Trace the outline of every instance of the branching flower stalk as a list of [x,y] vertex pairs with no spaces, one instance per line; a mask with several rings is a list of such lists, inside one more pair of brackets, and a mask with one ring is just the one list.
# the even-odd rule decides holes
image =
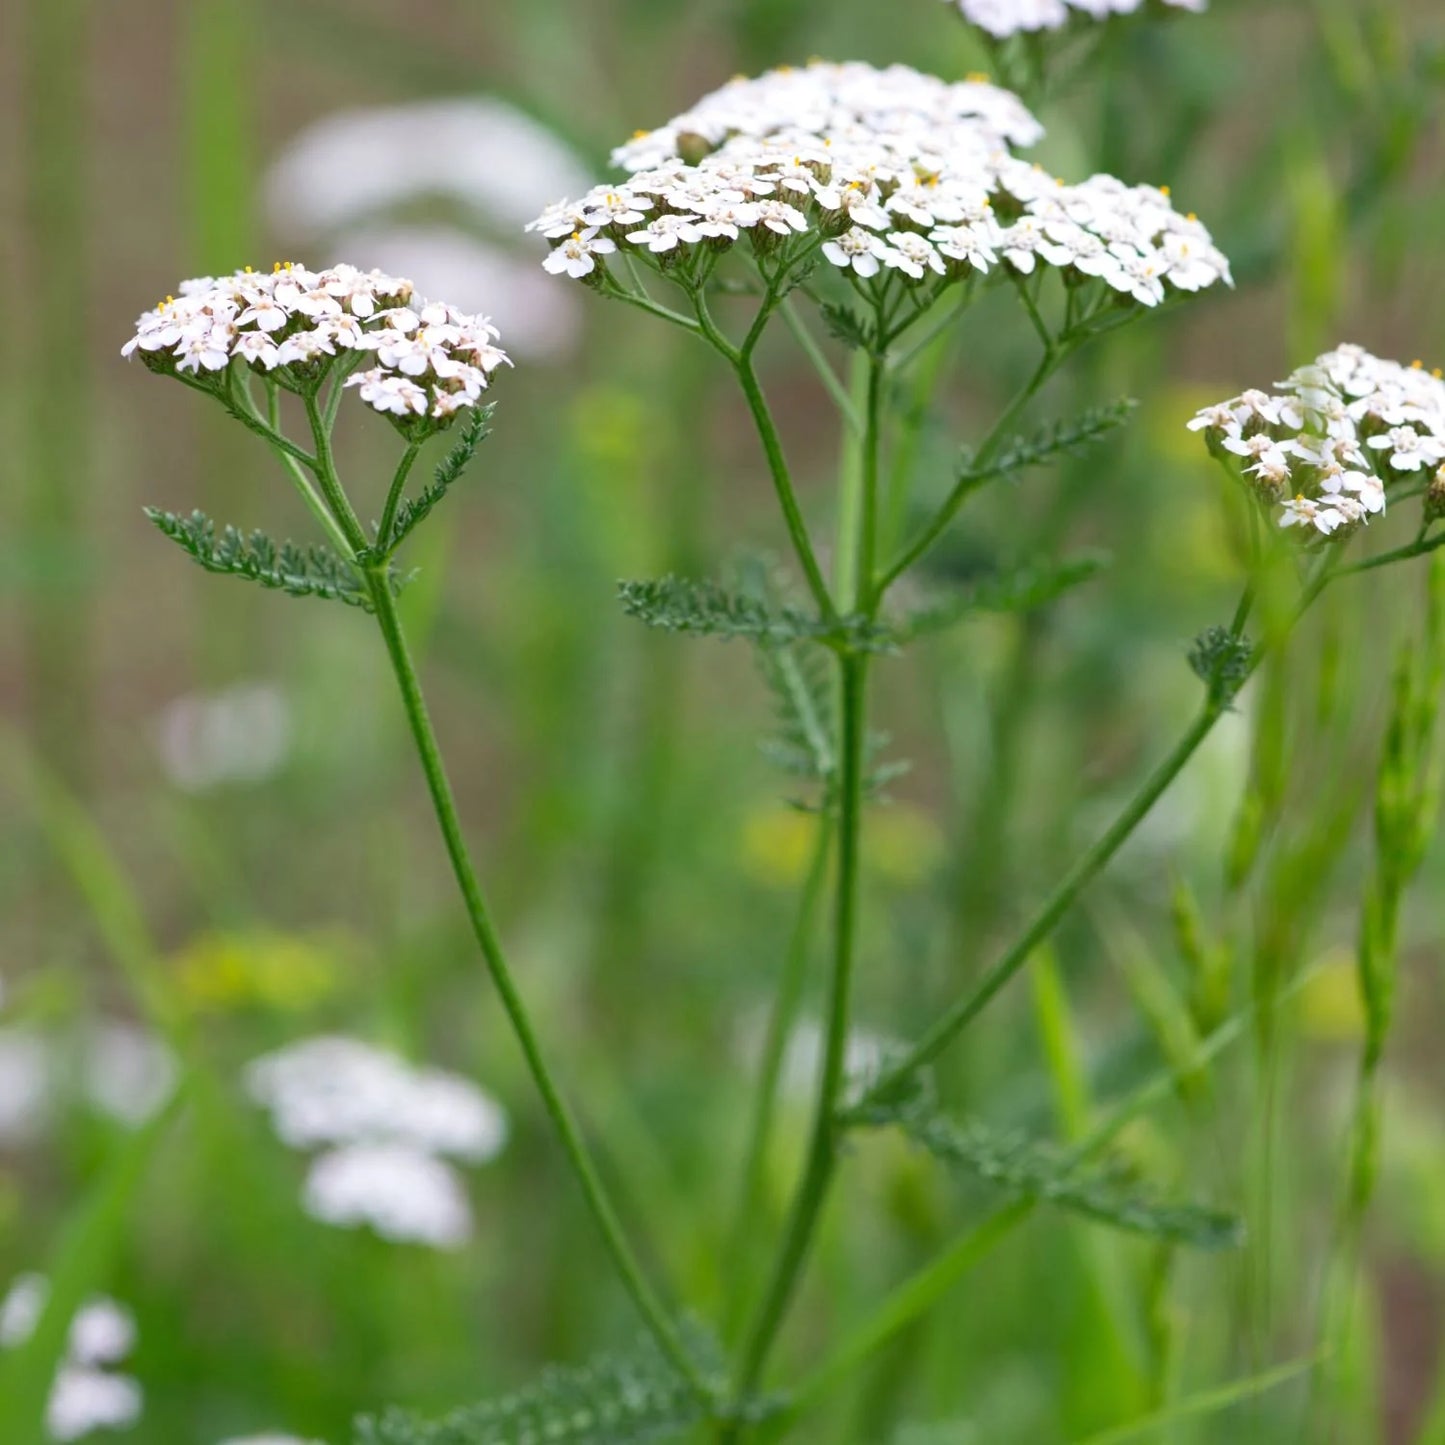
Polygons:
[[[485,435],[483,397],[497,368],[508,361],[491,324],[442,304],[421,302],[409,280],[343,266],[315,273],[286,261],[268,274],[245,271],[223,278],[199,278],[142,318],[125,354],[138,352],[150,368],[214,397],[240,422],[269,443],[336,551],[327,561],[352,576],[357,599],[377,620],[445,846],[476,941],[541,1098],[622,1281],[666,1357],[701,1396],[707,1388],[671,1317],[634,1256],[600,1173],[553,1076],[504,951],[467,848],[445,764],[395,603],[401,582],[392,561],[398,549],[462,471]],[[331,437],[343,394],[354,387],[372,409],[392,420],[405,445],[374,530],[365,528],[336,467]],[[405,487],[422,444],[464,416],[462,439],[429,490],[405,503]],[[298,397],[307,418],[312,448],[309,452],[284,435],[279,424],[282,393]],[[202,551],[201,528],[178,535],[166,513],[152,518],[210,569],[253,575]],[[316,593],[296,562],[292,575],[263,583]],[[257,381],[266,391],[266,414],[255,405],[252,387]]]
[[[1445,546],[1445,381],[1342,346],[1268,393],[1251,391],[1200,414],[1194,424],[1276,539],[1262,554],[1298,571],[1293,620],[1254,643],[1246,636],[1259,578],[1249,577],[1230,621],[1203,632],[1188,659],[1206,691],[1196,718],[974,990],[938,1008],[935,1024],[865,1082],[847,1076],[858,951],[865,810],[886,779],[869,726],[871,677],[880,655],[981,608],[1034,608],[1096,569],[1066,566],[916,607],[899,606],[897,584],[920,573],[974,492],[1104,435],[1124,414],[1109,408],[1020,439],[1010,435],[1060,366],[1086,343],[1229,279],[1229,265],[1196,217],[1178,214],[1165,190],[1098,176],[1072,186],[1015,155],[1042,131],[1018,98],[981,80],[953,86],[905,68],[815,64],[730,84],[656,132],[640,134],[614,156],[627,178],[551,208],[534,225],[552,244],[545,268],[686,332],[715,351],[735,380],[756,430],[806,600],[794,604],[679,579],[623,584],[627,610],[652,625],[827,660],[835,688],[832,708],[809,697],[803,766],[825,824],[812,890],[831,856],[831,948],[826,1026],[807,1148],[771,1271],[730,1363],[702,1363],[638,1265],[583,1138],[550,1073],[469,857],[444,763],[398,614],[397,550],[434,509],[482,440],[490,377],[506,361],[487,322],[414,299],[407,281],[343,267],[315,273],[293,266],[196,282],[143,318],[127,351],[211,397],[270,444],[331,544],[302,550],[161,513],[154,520],[202,565],[296,594],[341,599],[376,616],[472,930],[551,1119],[622,1280],[682,1391],[673,1424],[710,1423],[720,1445],[786,1429],[842,1366],[826,1365],[792,1402],[765,1393],[767,1371],[798,1292],[850,1130],[898,1126],[950,1167],[973,1171],[1013,1198],[991,1221],[924,1269],[841,1352],[847,1368],[859,1363],[1041,1201],[1166,1241],[1220,1249],[1238,1241],[1237,1222],[1216,1210],[1131,1196],[1097,1156],[1110,1134],[1073,1153],[958,1126],[934,1110],[928,1068],[985,1011],[1149,814],[1260,665],[1331,582]],[[882,480],[899,448],[893,389],[986,289],[1011,289],[1042,348],[1037,368],[951,481],[897,528],[883,516]],[[780,316],[835,405],[856,459],[838,506],[846,554],[830,587],[757,360],[763,339]],[[331,438],[343,395],[351,389],[398,430],[404,450],[372,529],[338,474]],[[1394,501],[1425,505],[1413,543],[1349,563],[1345,547]],[[761,1073],[744,1207],[767,1144],[783,1029],[777,1022]],[[462,437],[428,489],[406,496],[421,445],[459,421]],[[778,1021],[791,1016],[806,939],[796,939],[779,985]],[[815,324],[856,357],[857,397],[840,382]],[[309,446],[281,430],[282,393],[296,397],[308,418]],[[405,1424],[366,1437],[380,1441],[422,1439]],[[667,1389],[614,1411],[675,1404]],[[578,1438],[575,1406],[550,1439]],[[739,322],[734,297],[752,298]]]

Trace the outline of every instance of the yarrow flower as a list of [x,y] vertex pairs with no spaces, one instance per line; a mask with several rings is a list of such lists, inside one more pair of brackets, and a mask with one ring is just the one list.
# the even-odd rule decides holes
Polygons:
[[[1079,15],[1102,21],[1116,15],[1132,14],[1142,8],[1146,0],[945,0],[958,9],[966,21],[979,27],[998,39],[1005,39],[1017,33],[1060,29]],[[1207,7],[1207,0],[1160,0],[1164,6],[1201,14]]]
[[1427,512],[1439,516],[1445,497],[1445,384],[1441,371],[1427,372],[1419,361],[1408,367],[1378,358],[1356,345],[1343,345],[1295,372],[1272,392],[1253,390],[1199,412],[1188,427],[1203,434],[1212,451],[1237,469],[1264,501],[1281,505],[1279,525],[1334,536],[1385,512],[1389,488],[1413,484],[1418,494],[1424,476]]
[[267,273],[245,269],[220,278],[204,277],[181,283],[180,296],[170,296],[138,320],[135,334],[121,350],[126,357],[138,353],[153,371],[178,375],[219,390],[235,363],[295,392],[312,394],[336,367],[373,410],[408,422],[423,417],[432,431],[442,428],[461,408],[478,405],[494,371],[509,359],[498,346],[499,332],[484,318],[466,314],[444,303],[421,301],[410,280],[340,264],[315,273],[288,260]]
[[719,254],[744,241],[761,261],[785,246],[796,262],[816,252],[857,284],[899,278],[908,286],[937,286],[988,272],[1002,258],[1016,273],[1029,274],[1044,263],[1084,282],[1098,279],[1119,297],[1152,308],[1172,291],[1191,292],[1230,278],[1228,262],[1197,218],[1178,214],[1163,189],[1128,185],[1104,174],[1070,186],[1012,153],[1041,139],[1042,126],[1014,94],[980,79],[952,85],[907,67],[817,63],[732,81],[656,131],[640,133],[612,156],[628,177],[550,207],[528,227],[552,243],[545,269],[599,285],[608,284],[608,259],[619,252],[703,278]]
[[505,1145],[509,1125],[501,1107],[466,1078],[436,1070],[413,1067],[396,1055],[350,1038],[321,1035],[255,1060],[246,1071],[246,1085],[253,1099],[270,1112],[274,1129],[284,1144],[299,1150],[325,1149],[312,1165],[304,1190],[305,1209],[321,1222],[349,1226],[368,1225],[385,1238],[451,1249],[469,1238],[472,1216],[460,1178],[444,1160],[448,1156],[476,1166],[492,1160]]
[[[62,1361],[52,1384],[46,1411],[46,1432],[54,1442],[77,1441],[101,1429],[126,1429],[139,1419],[143,1403],[142,1389],[134,1379],[111,1369],[130,1355],[135,1343],[135,1324],[130,1312],[110,1298],[96,1297],[84,1304],[73,1317]],[[49,1296],[49,1282],[38,1274],[19,1277],[0,1303],[0,1348],[15,1348],[29,1339],[38,1325]]]

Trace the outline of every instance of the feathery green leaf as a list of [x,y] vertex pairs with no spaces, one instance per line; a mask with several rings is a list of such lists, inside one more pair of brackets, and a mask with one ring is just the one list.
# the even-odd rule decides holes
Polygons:
[[978,466],[972,453],[966,450],[961,459],[960,478],[974,485],[981,485],[995,478],[1046,465],[1065,455],[1078,455],[1126,423],[1139,404],[1132,398],[1122,398],[1114,403],[1088,409],[1075,418],[1048,423],[1030,436],[1015,436],[1001,447],[989,462]]
[[[148,507],[145,515],[166,535],[208,571],[245,578],[262,586],[296,596],[325,598],[371,611],[371,602],[361,579],[351,565],[332,550],[316,544],[302,548],[288,541],[279,545],[259,530],[246,535],[228,525],[218,535],[214,521],[198,510],[186,517]],[[394,574],[391,579],[392,590],[399,592],[402,580]]]
[[792,606],[776,604],[758,594],[730,591],[716,583],[667,576],[658,580],[619,582],[618,593],[625,613],[653,627],[675,632],[726,639],[741,637],[770,647],[803,641],[850,645],[867,650],[888,650],[892,645],[884,630],[854,619],[843,619],[840,627]]
[[911,1139],[953,1169],[979,1178],[1017,1199],[1048,1204],[1122,1230],[1205,1250],[1232,1248],[1242,1243],[1243,1225],[1236,1215],[1191,1203],[1162,1203],[1143,1192],[1117,1163],[1087,1163],[1051,1142],[995,1131],[976,1121],[961,1125],[938,1112],[920,1091],[910,1098],[885,1101],[862,1108],[848,1118],[870,1127],[897,1126]]
[[[707,1418],[709,1407],[650,1342],[630,1352],[602,1354],[581,1367],[550,1366],[537,1381],[512,1394],[456,1411],[436,1421],[425,1421],[410,1412],[396,1410],[357,1421],[355,1445],[543,1445],[636,1445],[673,1440]],[[707,1354],[715,1356],[716,1346],[706,1341]]]
[[1038,610],[1068,591],[1092,579],[1109,564],[1108,555],[1090,551],[1057,563],[1030,562],[1005,572],[996,573],[955,592],[938,596],[893,623],[891,635],[898,643],[943,630],[972,615],[981,612],[1026,612]]
[[493,405],[467,409],[456,443],[435,469],[432,482],[415,497],[404,501],[397,510],[389,535],[367,551],[362,560],[382,560],[393,555],[410,533],[425,520],[463,474],[490,433],[490,422],[494,409]]

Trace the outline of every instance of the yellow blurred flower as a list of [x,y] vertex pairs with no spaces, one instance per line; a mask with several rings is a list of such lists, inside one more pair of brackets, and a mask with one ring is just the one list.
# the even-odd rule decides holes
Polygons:
[[1356,1041],[1363,1037],[1364,1015],[1358,985],[1355,956],[1347,950],[1341,949],[1330,953],[1300,989],[1297,1005],[1300,1026],[1306,1035],[1321,1042],[1339,1043]]
[[755,880],[768,886],[787,887],[800,884],[806,876],[816,848],[820,819],[818,815],[770,804],[753,810],[744,820],[741,839],[741,858],[744,871]]
[[197,936],[173,957],[172,965],[181,994],[199,1011],[220,1012],[256,1007],[285,1011],[304,1011],[336,991],[340,974],[341,940],[329,935],[300,936],[260,931],[244,933],[212,933]]
[[[897,803],[870,811],[864,833],[864,865],[887,882],[902,887],[917,886],[932,877],[944,859],[947,844],[943,831],[929,814],[909,804]],[[817,814],[771,805],[755,809],[743,821],[741,852],[745,873],[763,884],[785,888],[802,883],[814,856],[820,820]]]

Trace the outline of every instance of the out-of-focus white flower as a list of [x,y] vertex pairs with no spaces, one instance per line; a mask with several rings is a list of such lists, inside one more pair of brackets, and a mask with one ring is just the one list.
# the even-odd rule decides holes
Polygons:
[[1256,390],[1200,411],[1188,426],[1202,434],[1217,456],[1241,458],[1242,471],[1265,500],[1281,502],[1280,526],[1328,536],[1346,536],[1356,525],[1384,512],[1392,483],[1417,485],[1421,468],[1433,473],[1445,459],[1445,379],[1439,371],[1428,373],[1418,361],[1409,367],[1378,358],[1356,345],[1343,345],[1296,371],[1272,393]]
[[143,1407],[143,1393],[139,1383],[129,1376],[68,1364],[58,1371],[47,1405],[46,1426],[52,1439],[59,1442],[75,1441],[100,1430],[117,1430],[129,1428],[140,1418]]
[[127,1125],[138,1126],[154,1115],[169,1098],[175,1087],[178,1072],[175,1059],[165,1045],[143,1029],[124,1023],[106,1022],[93,1029],[86,1042],[82,1064],[83,1082],[86,1095],[96,1109]]
[[305,1440],[300,1437],[277,1433],[267,1433],[243,1437],[234,1437],[218,1443],[218,1445],[322,1445],[321,1441]]
[[[374,353],[380,373],[404,375],[422,394],[422,408],[394,406],[392,394],[352,375],[346,386],[362,385],[362,399],[384,413],[428,418],[435,424],[446,424],[462,404],[476,406],[494,371],[509,359],[497,345],[499,333],[487,318],[466,313],[448,304],[421,301],[411,280],[339,263],[316,273],[288,261],[263,274],[246,269],[221,278],[201,278],[182,284],[180,297],[170,297],[138,320],[135,334],[121,350],[127,356],[139,353],[151,370],[214,374],[228,369],[234,360],[296,391],[311,391],[343,355],[354,369],[366,353]],[[425,348],[421,364],[404,366],[390,355],[406,340]]]
[[189,694],[171,701],[163,710],[157,722],[157,742],[162,768],[173,783],[188,792],[203,793],[219,786],[255,784],[273,776],[285,764],[294,738],[290,703],[279,687],[268,681],[239,682],[212,694]]
[[38,1034],[21,1027],[0,1028],[0,1146],[14,1147],[30,1142],[42,1131],[48,1117],[51,1076],[51,1066],[47,1044]]
[[[957,8],[967,21],[983,29],[996,38],[1003,39],[1020,32],[1033,32],[1063,28],[1075,14],[1102,21],[1114,15],[1132,14],[1139,9],[1144,0],[945,0]],[[1207,0],[1161,0],[1164,5],[1201,14],[1207,7]]]
[[421,1148],[394,1143],[348,1145],[317,1156],[308,1173],[304,1193],[304,1207],[314,1218],[331,1225],[350,1227],[368,1226],[380,1236],[394,1242],[422,1244],[443,1250],[464,1246],[472,1232],[472,1214],[457,1171]]
[[354,223],[370,221],[416,199],[442,195],[474,210],[481,221],[520,227],[549,197],[585,188],[586,176],[574,154],[551,132],[505,102],[483,98],[455,98],[338,112],[310,125],[288,144],[269,169],[265,188],[269,209],[279,225],[303,227],[310,236],[331,233]]
[[1043,263],[1093,281],[1144,307],[1230,279],[1229,265],[1197,218],[1176,213],[1165,189],[1127,184],[1104,174],[1070,186],[1010,152],[1040,140],[1043,128],[1016,96],[981,79],[952,85],[904,66],[817,63],[732,81],[656,131],[641,133],[613,154],[627,176],[547,207],[529,226],[553,247],[543,264],[549,272],[597,282],[598,255],[619,251],[666,270],[698,252],[709,269],[715,252],[746,242],[761,259],[794,241],[799,262],[818,251],[856,285],[871,285],[885,268],[912,288],[942,288],[989,268],[999,256],[1026,275]]
[[[382,268],[414,277],[425,293],[450,297],[464,311],[490,310],[517,355],[542,359],[568,354],[581,332],[578,299],[536,277],[527,257],[506,247],[516,230],[553,196],[581,192],[589,179],[572,151],[548,130],[503,101],[486,98],[459,98],[338,112],[304,129],[284,148],[267,173],[268,206],[279,233],[346,254],[366,255]],[[421,225],[402,219],[406,210],[425,198],[442,198],[463,214]]]
[[577,296],[537,273],[531,257],[511,253],[491,241],[480,240],[455,227],[438,224],[379,224],[347,228],[345,245],[350,253],[367,255],[383,268],[411,275],[428,294],[449,296],[463,311],[491,310],[494,325],[508,339],[508,349],[524,357],[544,360],[567,355],[575,347],[582,325]]
[[[46,1427],[51,1439],[62,1442],[78,1440],[100,1429],[122,1429],[134,1424],[141,1414],[144,1399],[139,1384],[130,1377],[102,1368],[120,1363],[135,1346],[135,1324],[130,1312],[113,1300],[97,1296],[81,1306],[72,1319],[65,1354],[55,1378],[47,1404]],[[0,1348],[12,1348],[24,1343],[34,1332],[49,1297],[50,1283],[42,1276],[32,1274],[19,1277],[0,1303]]]
[[352,1143],[394,1143],[481,1164],[495,1157],[505,1145],[509,1125],[499,1104],[465,1078],[438,1070],[415,1068],[396,1055],[351,1038],[319,1035],[253,1061],[245,1075],[250,1096],[269,1111],[278,1137],[290,1147],[303,1150]]
[[[783,1058],[780,1083],[784,1093],[796,1098],[810,1098],[816,1090],[825,1046],[825,1033],[822,1025],[817,1019],[806,1019],[799,1022],[788,1039]],[[844,1070],[848,1094],[859,1093],[881,1073],[890,1054],[897,1052],[897,1044],[883,1035],[856,1025],[849,1033],[845,1051]]]

